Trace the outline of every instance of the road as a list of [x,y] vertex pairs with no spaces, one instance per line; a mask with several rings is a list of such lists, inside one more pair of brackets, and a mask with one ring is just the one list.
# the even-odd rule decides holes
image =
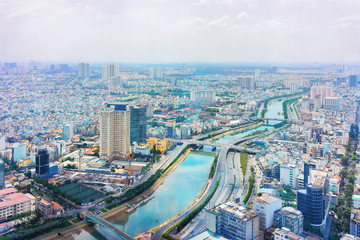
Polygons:
[[[215,185],[219,178],[220,178],[220,182],[217,190],[214,195],[219,194],[219,189],[225,186],[225,177],[223,173],[222,175],[222,171],[226,169],[222,168],[225,166],[226,161],[226,157],[228,150],[229,149],[225,147],[220,150],[218,160],[218,164],[217,171],[212,182],[211,183],[210,187],[206,193],[201,197],[200,201],[199,201],[187,210],[184,212],[177,218],[160,227],[158,231],[153,235],[152,239],[156,239],[157,240],[161,239],[162,234],[169,228],[179,222],[195,209],[210,195],[211,191],[215,186]],[[221,178],[219,177],[222,176]]]

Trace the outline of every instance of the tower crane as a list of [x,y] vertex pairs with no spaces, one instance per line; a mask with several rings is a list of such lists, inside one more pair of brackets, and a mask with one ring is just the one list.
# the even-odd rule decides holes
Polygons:
[[79,152],[79,177],[81,177],[81,159],[83,155],[83,153],[81,149]]
[[127,141],[127,136],[125,127],[124,125],[124,129],[123,127],[124,131],[125,141],[127,146],[128,160],[129,158],[128,162],[129,166],[129,177],[131,173],[131,163],[134,161],[133,154],[130,154],[130,147]]

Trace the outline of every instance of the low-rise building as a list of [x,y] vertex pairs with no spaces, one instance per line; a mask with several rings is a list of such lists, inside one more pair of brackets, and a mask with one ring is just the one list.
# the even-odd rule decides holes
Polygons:
[[2,219],[6,220],[7,218],[29,212],[31,211],[31,199],[25,195],[21,193],[18,193],[16,189],[14,188],[5,188],[7,189],[0,190],[0,219]]
[[227,202],[215,208],[206,211],[206,226],[208,230],[229,239],[248,240],[260,239],[259,224],[259,218],[257,214],[248,211],[243,207],[236,203],[231,202]]
[[254,213],[258,214],[259,218],[259,226],[260,230],[265,230],[273,225],[274,219],[274,212],[282,208],[282,200],[279,198],[272,196],[269,194],[263,194],[262,196],[257,198],[254,203]]
[[274,234],[274,240],[304,240],[304,238],[293,233],[288,229],[286,228],[281,228],[283,229],[276,228]]
[[275,212],[275,221],[278,228],[282,228],[285,227],[285,228],[289,229],[296,234],[301,235],[303,232],[303,219],[304,219],[303,215],[300,211],[295,209],[291,207],[285,207]]
[[360,237],[360,210],[356,209],[353,209],[351,213],[350,220],[350,234],[357,237]]
[[37,199],[36,197],[36,209],[42,213],[42,215],[48,218],[53,215],[54,211],[54,207],[52,203],[42,198],[38,197]]

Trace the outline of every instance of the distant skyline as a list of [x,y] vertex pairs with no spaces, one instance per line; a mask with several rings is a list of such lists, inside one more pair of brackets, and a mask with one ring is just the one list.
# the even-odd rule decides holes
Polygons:
[[360,1],[356,0],[182,0],[178,1],[168,0],[105,0],[101,1],[91,0],[72,1],[68,0],[0,0],[0,61],[28,61],[32,59],[37,61],[72,62],[237,62],[360,62]]

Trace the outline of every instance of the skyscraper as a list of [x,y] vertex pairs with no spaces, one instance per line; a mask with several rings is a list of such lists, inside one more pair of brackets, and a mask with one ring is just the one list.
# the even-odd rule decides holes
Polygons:
[[5,186],[5,164],[3,160],[0,160],[0,189],[3,189]]
[[87,77],[89,77],[89,64],[87,63],[79,63],[78,66],[78,77],[82,78]]
[[130,109],[130,137],[131,143],[135,142],[140,143],[145,143],[146,135],[146,106],[131,106]]
[[250,90],[254,89],[255,84],[255,80],[253,76],[242,76],[238,77],[238,83],[241,88],[249,89]]
[[111,81],[109,80],[113,77],[119,76],[120,72],[119,67],[118,65],[110,64],[108,65],[106,65],[102,66],[102,79],[104,80]]
[[358,75],[350,75],[349,78],[349,86],[352,87],[356,87],[358,82]]
[[190,100],[197,105],[202,106],[215,106],[216,102],[216,92],[212,90],[198,90],[194,91],[191,91],[190,94]]
[[39,175],[43,175],[49,172],[49,154],[46,148],[41,148],[43,149],[39,149],[37,154],[36,155],[36,163],[35,161],[36,169],[36,173]]
[[310,172],[308,180],[308,184],[306,185],[306,189],[298,190],[297,195],[297,209],[302,212],[304,216],[304,220],[309,221],[313,225],[321,228],[324,226],[326,218],[326,210],[328,206],[328,201],[326,196],[328,192],[328,177],[326,172],[315,170],[310,170]]
[[126,159],[128,154],[131,150],[130,145],[130,109],[128,105],[123,103],[107,103],[101,111],[100,124],[100,156],[103,160],[110,161],[118,159]]

